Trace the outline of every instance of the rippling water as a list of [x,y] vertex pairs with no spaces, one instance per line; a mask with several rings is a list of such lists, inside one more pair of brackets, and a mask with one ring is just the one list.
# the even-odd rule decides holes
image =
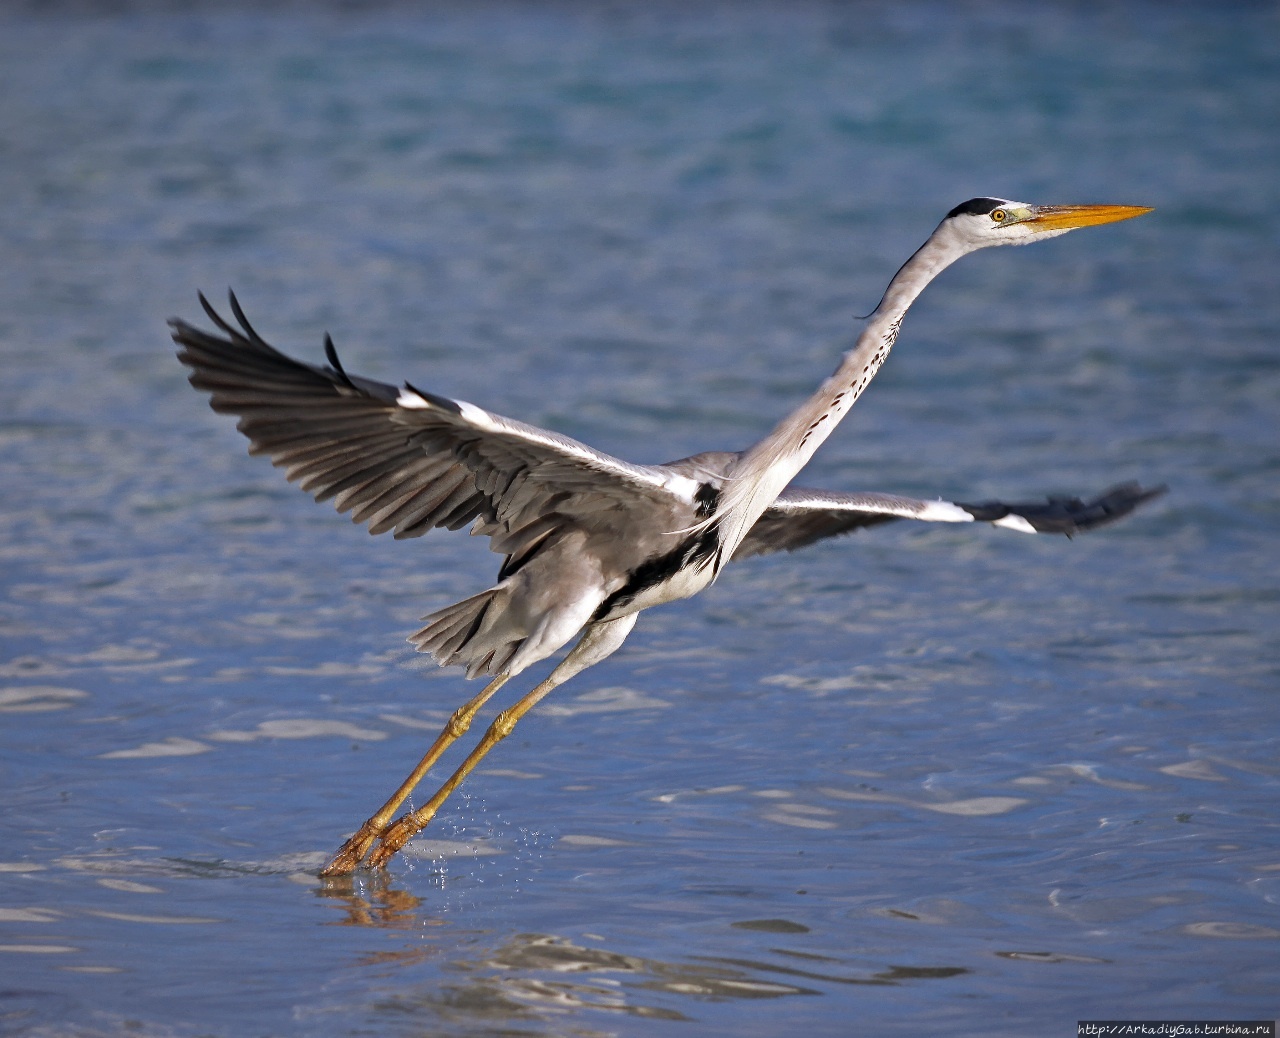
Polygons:
[[[25,1035],[478,1034],[1069,1034],[1078,1018],[1271,1018],[1280,983],[1280,831],[1277,827],[1277,338],[1280,331],[1280,24],[1267,5],[920,4],[475,7],[17,13],[0,15],[0,515],[0,1032]],[[266,337],[312,360],[329,329],[353,371],[426,385],[646,462],[751,443],[827,373],[896,268],[954,202],[990,193],[1038,201],[1154,204],[1143,220],[966,260],[927,291],[883,374],[804,476],[806,484],[967,498],[1094,491],[1122,478],[1170,484],[1170,494],[1122,525],[1072,542],[985,529],[892,527],[736,568],[700,599],[645,614],[626,648],[537,710],[388,874],[322,888],[315,870],[400,778],[469,687],[411,654],[402,642],[423,613],[487,585],[494,557],[459,534],[403,543],[372,539],[285,484],[185,383],[162,324],[231,283]]]

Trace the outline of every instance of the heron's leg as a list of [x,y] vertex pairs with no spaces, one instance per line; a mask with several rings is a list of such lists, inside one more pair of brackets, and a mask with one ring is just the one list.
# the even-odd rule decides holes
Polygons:
[[388,801],[353,834],[339,850],[331,861],[320,873],[321,877],[347,875],[356,869],[374,842],[381,834],[399,807],[448,747],[467,731],[475,715],[509,678],[510,674],[504,673],[494,678],[480,693],[455,712],[423,758]]
[[424,806],[399,818],[383,832],[369,858],[369,868],[380,868],[414,835],[428,825],[443,803],[494,746],[511,732],[519,720],[559,685],[616,651],[633,628],[638,613],[590,625],[574,648],[543,682],[509,708],[500,712],[478,744],[454,773]]

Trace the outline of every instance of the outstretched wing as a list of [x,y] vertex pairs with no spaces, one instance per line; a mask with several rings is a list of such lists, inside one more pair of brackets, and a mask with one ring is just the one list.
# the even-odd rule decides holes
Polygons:
[[250,454],[264,454],[318,501],[333,499],[336,507],[375,534],[393,530],[397,538],[419,536],[436,527],[457,529],[479,518],[495,552],[525,554],[557,527],[580,519],[606,527],[651,509],[655,523],[676,525],[689,511],[697,482],[658,466],[631,465],[568,438],[409,386],[401,388],[347,374],[326,336],[327,368],[298,362],[269,346],[250,326],[233,294],[230,301],[238,329],[222,318],[201,295],[203,308],[224,335],[209,334],[177,319],[170,321],[180,360],[192,369],[191,385],[210,393],[213,410],[240,416],[237,427],[250,441]]
[[1117,521],[1146,501],[1163,494],[1167,488],[1144,489],[1134,482],[1112,487],[1095,498],[1051,497],[1039,502],[1023,503],[987,502],[971,504],[938,500],[926,501],[875,493],[840,493],[789,486],[753,526],[734,555],[735,559],[802,548],[825,538],[900,519],[940,522],[985,522],[1026,533],[1060,533],[1069,536]]

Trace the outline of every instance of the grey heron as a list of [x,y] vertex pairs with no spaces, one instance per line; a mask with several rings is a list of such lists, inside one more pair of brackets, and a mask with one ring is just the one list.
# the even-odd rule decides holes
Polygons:
[[[210,392],[213,410],[237,415],[252,454],[264,454],[318,501],[329,500],[374,534],[392,531],[397,539],[470,524],[503,559],[494,586],[427,616],[409,641],[444,665],[463,664],[467,677],[489,676],[484,688],[454,713],[426,754],[388,801],[349,838],[320,875],[346,875],[364,864],[377,869],[430,821],[446,798],[527,712],[559,685],[618,650],[643,609],[694,595],[711,584],[730,560],[800,547],[854,529],[901,519],[948,522],[986,522],[1024,532],[1075,533],[1115,520],[1164,490],[1123,484],[1089,500],[1065,498],[1022,504],[926,501],[875,493],[844,493],[788,486],[869,384],[895,343],[903,317],[925,286],[952,262],[980,248],[1036,242],[1077,228],[1127,219],[1150,211],[1137,206],[1041,206],[983,196],[955,206],[893,277],[858,338],[829,378],[758,443],[743,452],[709,452],[661,465],[627,463],[565,437],[405,383],[398,387],[348,374],[326,335],[327,367],[301,363],[273,349],[257,334],[232,293],[233,325],[199,297],[218,335],[174,318],[171,331],[194,388]],[[417,784],[504,683],[555,653],[580,633],[578,641],[542,682],[497,715],[479,742],[435,795],[420,808],[394,817]]]

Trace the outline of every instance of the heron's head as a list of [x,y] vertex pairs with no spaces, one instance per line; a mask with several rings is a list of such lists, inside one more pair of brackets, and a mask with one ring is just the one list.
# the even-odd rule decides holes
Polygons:
[[1128,219],[1151,211],[1150,207],[1109,205],[1037,206],[1005,199],[981,197],[963,202],[949,212],[935,233],[951,236],[967,251],[991,246],[1025,244],[1054,237],[1078,228]]

